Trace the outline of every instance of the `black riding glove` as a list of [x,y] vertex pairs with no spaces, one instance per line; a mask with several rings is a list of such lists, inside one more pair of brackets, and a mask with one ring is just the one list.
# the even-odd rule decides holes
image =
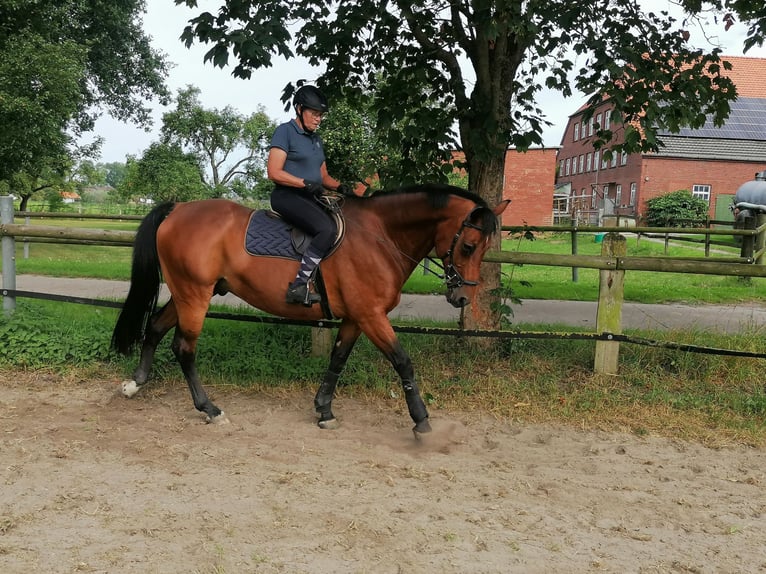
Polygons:
[[348,196],[354,195],[352,187],[348,184],[342,183],[336,188],[336,192],[341,195]]
[[320,198],[324,192],[324,188],[321,183],[311,182],[304,180],[304,189],[316,198]]

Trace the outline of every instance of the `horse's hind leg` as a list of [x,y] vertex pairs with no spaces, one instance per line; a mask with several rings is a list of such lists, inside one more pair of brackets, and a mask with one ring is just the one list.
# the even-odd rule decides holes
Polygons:
[[328,368],[314,400],[315,409],[319,417],[318,425],[324,429],[332,429],[337,428],[337,422],[331,408],[338,379],[361,332],[357,324],[344,321],[339,328],[332,351]]
[[133,374],[132,380],[122,382],[122,392],[125,397],[133,397],[147,381],[150,373],[156,349],[160,342],[169,330],[177,324],[177,315],[172,299],[163,308],[153,314],[148,323],[142,344],[139,363]]
[[196,365],[196,346],[207,309],[207,304],[192,310],[187,310],[182,313],[179,309],[179,321],[171,347],[180,365],[192,395],[194,405],[197,410],[206,414],[208,422],[223,423],[228,421],[224,413],[210,400],[201,384]]

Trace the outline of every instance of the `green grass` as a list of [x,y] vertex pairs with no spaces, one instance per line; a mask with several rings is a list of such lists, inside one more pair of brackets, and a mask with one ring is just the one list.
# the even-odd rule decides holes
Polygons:
[[[668,273],[637,271],[626,271],[624,295],[626,301],[645,303],[689,302],[700,303],[727,303],[764,301],[764,278],[741,279],[737,277],[679,273]],[[515,266],[503,265],[503,273],[510,282],[515,295],[523,299],[554,299],[596,301],[598,296],[599,271],[595,269],[577,269],[577,282],[573,282],[573,270],[568,267],[550,267],[534,265]],[[627,256],[654,257],[700,257],[704,255],[703,249],[683,242],[672,242],[669,251],[665,254],[664,243],[630,236],[626,242]],[[523,239],[503,240],[503,250],[549,254],[571,254],[570,234],[548,234],[544,238],[533,241]],[[594,235],[581,234],[578,239],[578,255],[601,255],[601,244],[594,242]],[[722,252],[712,254],[731,257],[739,255],[739,248],[716,246],[715,249]]]
[[[431,410],[452,409],[488,414],[525,423],[555,423],[587,428],[672,436],[717,446],[731,443],[766,446],[766,392],[762,383],[763,360],[695,354],[652,347],[621,344],[620,376],[602,376],[591,373],[595,342],[533,339],[505,340],[492,349],[476,348],[468,341],[450,336],[401,334],[400,340],[412,357],[423,394]],[[22,300],[13,316],[0,316],[0,369],[52,371],[72,376],[107,376],[119,379],[130,375],[138,358],[114,355],[108,346],[117,311],[80,305]],[[239,386],[262,391],[315,390],[327,365],[327,357],[310,357],[311,331],[305,327],[263,324],[207,319],[198,347],[198,367],[205,385]],[[353,351],[340,382],[339,394],[387,401],[402,392],[394,369],[364,336]],[[762,352],[766,351],[761,332],[724,335],[696,332],[646,332],[638,334],[659,340]],[[183,385],[182,374],[169,348],[169,337],[160,344],[153,371],[153,379]]]

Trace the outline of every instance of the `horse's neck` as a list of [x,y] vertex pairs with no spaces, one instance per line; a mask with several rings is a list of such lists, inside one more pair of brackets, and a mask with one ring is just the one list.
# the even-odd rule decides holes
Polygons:
[[408,257],[419,261],[429,253],[435,245],[437,228],[447,217],[445,209],[434,209],[422,198],[403,196],[396,203],[379,210],[390,239],[397,245],[398,249]]

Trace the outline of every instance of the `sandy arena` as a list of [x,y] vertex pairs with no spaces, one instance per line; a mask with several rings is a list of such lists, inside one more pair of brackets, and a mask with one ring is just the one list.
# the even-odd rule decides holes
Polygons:
[[312,408],[313,389],[300,393],[268,394],[216,388],[208,390],[232,421],[229,425],[207,425],[194,408],[183,383],[148,388],[130,401],[118,394],[119,380],[64,381],[54,375],[0,373],[2,480],[0,520],[0,569],[5,573],[262,573],[544,573],[565,572],[658,573],[662,572],[727,573],[766,572],[766,458],[761,450],[736,446],[715,450],[674,440],[499,421],[470,414],[432,410],[433,434],[418,445],[402,399],[373,404],[340,395],[333,408],[343,425],[336,431],[322,431],[315,425]]

